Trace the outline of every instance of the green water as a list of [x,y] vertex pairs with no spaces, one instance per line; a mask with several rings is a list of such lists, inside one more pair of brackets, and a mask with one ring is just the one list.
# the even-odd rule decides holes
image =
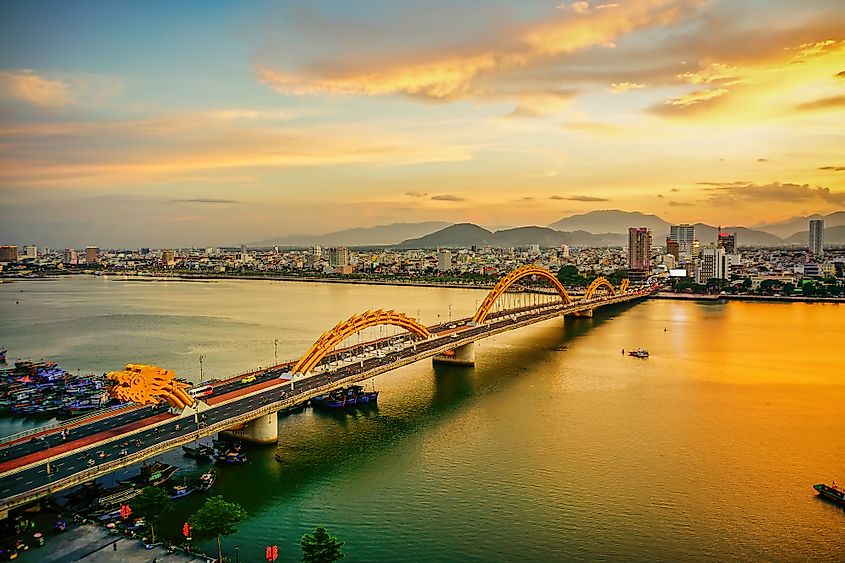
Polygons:
[[[266,544],[280,545],[283,561],[299,560],[298,537],[320,523],[344,541],[347,561],[764,560],[844,560],[845,510],[816,498],[811,484],[845,478],[845,385],[841,346],[845,339],[845,306],[825,304],[690,303],[656,300],[599,313],[592,319],[551,321],[479,342],[476,368],[441,368],[424,361],[378,377],[379,406],[336,414],[308,411],[281,419],[278,448],[250,448],[248,466],[221,468],[215,493],[242,504],[251,516],[223,544],[232,557],[237,544],[241,561],[262,561]],[[470,290],[240,281],[210,283],[132,282],[80,279],[0,284],[0,341],[13,357],[50,358],[68,369],[106,371],[135,360],[164,365],[196,380],[202,353],[206,376],[220,376],[273,362],[275,338],[279,360],[294,357],[336,321],[369,308],[394,308],[431,323],[447,318],[450,303],[453,317],[469,315],[485,292]],[[191,496],[178,504],[179,512],[163,523],[164,532],[176,540],[186,515],[203,501]],[[175,452],[166,457],[186,474],[205,469]],[[622,348],[647,347],[652,357],[641,361],[620,354]],[[4,434],[21,426],[21,422],[2,421]]]

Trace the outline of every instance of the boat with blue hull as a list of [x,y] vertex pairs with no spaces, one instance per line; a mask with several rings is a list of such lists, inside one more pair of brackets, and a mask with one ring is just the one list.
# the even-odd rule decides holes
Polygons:
[[354,385],[349,387],[337,389],[327,394],[321,395],[312,399],[312,405],[318,408],[335,409],[341,409],[352,406],[361,406],[377,402],[379,392],[375,390],[371,391],[365,391],[364,387],[358,385]]

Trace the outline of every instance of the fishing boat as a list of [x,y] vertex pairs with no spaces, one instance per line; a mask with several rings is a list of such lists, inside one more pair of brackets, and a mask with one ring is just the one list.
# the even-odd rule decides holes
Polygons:
[[169,497],[173,500],[181,499],[193,493],[197,490],[187,485],[183,484],[181,485],[176,485],[172,487],[172,493]]
[[628,352],[628,355],[633,357],[640,358],[644,359],[649,357],[649,352],[646,350],[639,348],[638,349],[632,350]]
[[216,459],[218,463],[233,464],[242,464],[247,462],[247,458],[244,454],[237,451],[230,451],[226,452],[220,451],[217,455]]
[[819,495],[838,504],[845,506],[845,488],[838,487],[834,481],[832,485],[818,484],[812,485]]
[[347,403],[345,394],[341,393],[333,392],[334,393],[321,395],[313,398],[311,403],[316,407],[335,409],[343,408]]
[[214,449],[208,446],[202,444],[198,444],[194,447],[187,445],[182,445],[183,455],[199,460],[207,460],[214,457]]
[[102,496],[98,497],[96,503],[97,507],[107,509],[118,504],[122,504],[131,499],[137,496],[141,493],[142,489],[129,485],[112,489],[104,490]]
[[209,472],[202,474],[199,479],[199,483],[196,488],[196,492],[205,492],[211,489],[216,480],[217,476],[216,472],[210,470]]
[[161,485],[171,478],[179,467],[156,461],[152,464],[148,464],[144,463],[140,469],[140,473],[137,475],[128,479],[117,481],[120,483],[140,487]]

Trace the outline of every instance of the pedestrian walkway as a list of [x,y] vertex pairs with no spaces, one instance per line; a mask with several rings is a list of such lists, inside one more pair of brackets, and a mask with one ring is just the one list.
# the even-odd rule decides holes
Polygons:
[[90,524],[84,524],[71,528],[60,536],[53,538],[42,547],[20,553],[18,560],[22,563],[52,561],[95,563],[210,563],[213,559],[184,553],[180,551],[168,554],[163,546],[157,546],[152,549],[146,549],[142,541],[138,539],[112,535],[106,529]]

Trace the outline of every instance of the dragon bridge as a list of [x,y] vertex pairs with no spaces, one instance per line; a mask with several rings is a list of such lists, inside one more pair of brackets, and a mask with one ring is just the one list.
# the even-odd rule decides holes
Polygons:
[[545,279],[553,286],[561,297],[564,304],[570,304],[572,301],[564,287],[554,274],[545,269],[538,266],[530,265],[526,265],[513,270],[500,280],[488,294],[476,312],[472,320],[474,323],[482,323],[490,312],[496,300],[515,283],[520,280],[532,276]]
[[391,325],[403,328],[424,338],[431,336],[427,328],[414,319],[393,310],[378,310],[376,311],[367,311],[339,323],[320,337],[293,367],[292,373],[308,373],[333,349],[345,339],[361,331],[371,327],[382,325]]
[[615,291],[611,283],[604,277],[598,277],[590,284],[586,290],[584,295],[584,299],[592,299],[596,292],[600,289],[606,289],[611,295],[615,295]]

